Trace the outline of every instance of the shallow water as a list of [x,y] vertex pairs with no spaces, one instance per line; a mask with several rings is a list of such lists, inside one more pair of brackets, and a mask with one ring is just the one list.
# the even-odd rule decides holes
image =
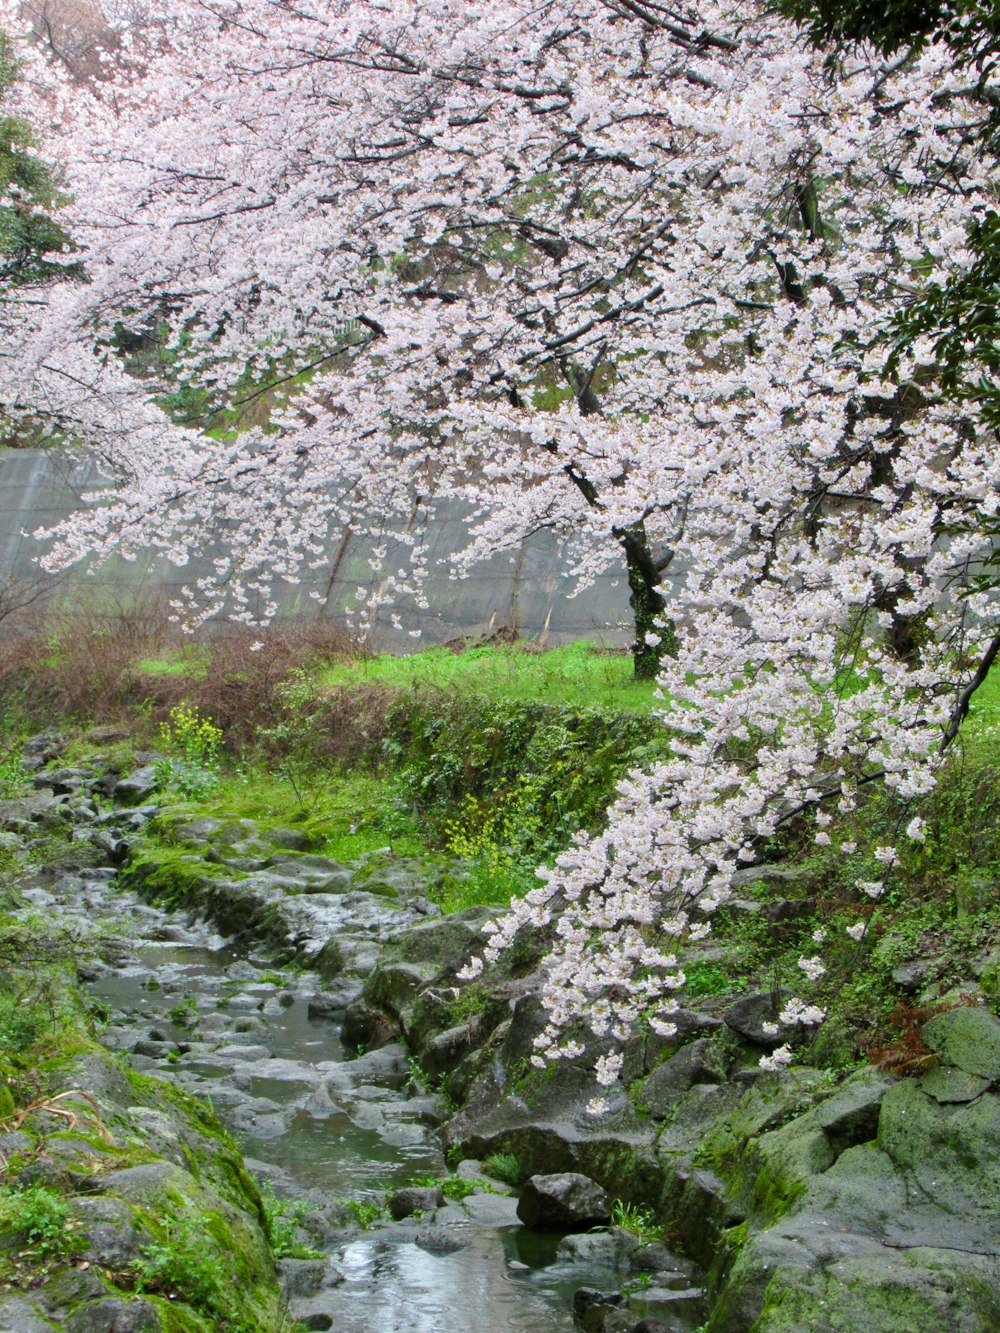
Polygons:
[[[345,1199],[380,1200],[386,1187],[406,1183],[414,1174],[446,1174],[434,1124],[433,1099],[407,1086],[405,1053],[395,1047],[348,1059],[332,1021],[308,1017],[308,1001],[321,987],[315,974],[274,976],[270,960],[230,945],[206,925],[144,904],[129,892],[117,892],[111,871],[61,879],[54,888],[37,881],[26,888],[29,902],[70,922],[113,928],[121,941],[120,962],[99,972],[87,988],[107,1016],[106,1043],[129,1052],[134,1064],[209,1099],[220,1118],[233,1130],[252,1168],[267,1176],[279,1197],[306,1200],[314,1210],[313,1242],[331,1257],[320,1290],[292,1299],[293,1314],[314,1316],[340,1333],[466,1333],[470,1326],[521,1333],[569,1333],[573,1330],[572,1295],[579,1286],[619,1289],[625,1275],[557,1255],[558,1236],[530,1232],[515,1223],[510,1203],[452,1204],[431,1218],[347,1235],[330,1220],[330,1207]],[[634,1314],[654,1316],[677,1333],[696,1328],[706,1315],[694,1292],[649,1292],[658,1298]],[[153,1043],[136,1054],[135,1043]]]

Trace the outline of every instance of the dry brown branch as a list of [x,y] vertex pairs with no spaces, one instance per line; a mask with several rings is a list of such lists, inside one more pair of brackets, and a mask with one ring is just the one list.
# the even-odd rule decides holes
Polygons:
[[[104,1142],[113,1143],[112,1136],[103,1123],[98,1103],[92,1095],[81,1089],[70,1089],[55,1095],[37,1098],[26,1105],[5,1121],[0,1121],[0,1129],[7,1131],[16,1131],[22,1128],[28,1119],[35,1114],[50,1114],[64,1119],[70,1132],[82,1123],[91,1127]],[[70,1098],[81,1098],[88,1103],[93,1110],[93,1116],[56,1104]]]

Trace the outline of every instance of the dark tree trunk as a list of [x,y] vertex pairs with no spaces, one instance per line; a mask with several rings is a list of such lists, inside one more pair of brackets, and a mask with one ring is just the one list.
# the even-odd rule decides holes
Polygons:
[[[664,628],[663,618],[667,605],[661,586],[661,569],[653,557],[642,523],[615,532],[622,546],[626,562],[635,633],[632,649],[634,672],[636,679],[652,679],[657,675],[662,657],[676,654],[676,642],[672,621],[668,621]],[[646,642],[647,632],[660,635],[660,642],[654,646]]]

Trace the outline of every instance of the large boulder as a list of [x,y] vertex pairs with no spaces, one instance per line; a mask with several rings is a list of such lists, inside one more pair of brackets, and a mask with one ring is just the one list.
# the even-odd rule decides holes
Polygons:
[[517,1215],[524,1225],[534,1230],[573,1230],[587,1227],[609,1220],[610,1204],[605,1190],[589,1177],[572,1171],[550,1175],[533,1175],[526,1183],[517,1207]]
[[[719,1295],[706,1328],[714,1333],[753,1327],[759,1333],[845,1329],[892,1333],[927,1327],[967,1333],[1000,1326],[1000,1227],[995,1202],[1000,1192],[1000,1097],[992,1088],[1000,1069],[1000,1020],[983,1008],[965,1007],[937,1015],[923,1026],[924,1039],[940,1061],[918,1079],[892,1081],[872,1070],[856,1074],[832,1094],[784,1124],[744,1140],[738,1155],[727,1150],[716,1154],[730,1206],[743,1211],[748,1223],[722,1235],[718,1250]],[[727,1149],[726,1143],[709,1138],[709,1148]]]

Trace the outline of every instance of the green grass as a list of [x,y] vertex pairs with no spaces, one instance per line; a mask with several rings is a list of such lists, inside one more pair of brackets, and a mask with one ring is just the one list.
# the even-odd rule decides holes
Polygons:
[[586,642],[540,651],[521,645],[480,647],[457,653],[441,646],[407,657],[384,656],[344,661],[322,671],[319,684],[329,687],[377,683],[404,690],[431,690],[457,694],[478,693],[489,697],[590,708],[612,708],[648,714],[654,706],[653,682],[634,680],[631,657],[624,653],[606,651]]
[[187,644],[166,650],[160,657],[141,659],[137,664],[137,669],[144,675],[156,677],[171,676],[203,679],[210,670],[212,651],[210,644]]
[[989,737],[996,741],[1000,741],[1000,665],[996,665],[991,671],[982,685],[972,698],[969,715],[963,731],[974,739]]

